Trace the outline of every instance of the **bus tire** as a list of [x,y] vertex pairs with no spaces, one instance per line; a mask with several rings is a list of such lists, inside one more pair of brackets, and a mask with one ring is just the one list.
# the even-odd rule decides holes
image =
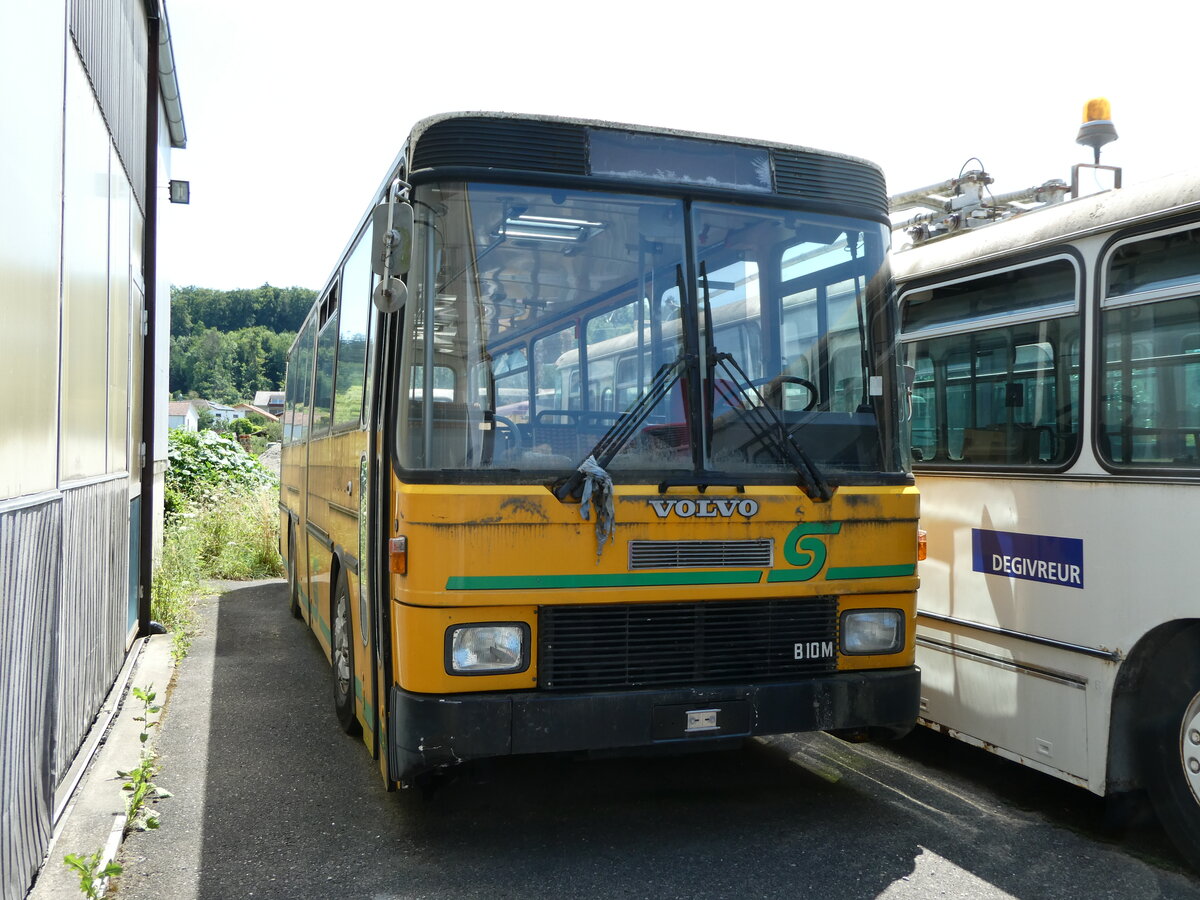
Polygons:
[[1139,764],[1144,785],[1160,822],[1179,850],[1191,865],[1200,867],[1200,629],[1192,628],[1173,637],[1157,656],[1141,687],[1141,707],[1144,711],[1139,722],[1138,735]]
[[293,617],[297,619],[302,619],[302,612],[299,599],[299,589],[295,554],[296,550],[294,528],[289,528],[287,569],[290,597],[290,610]]
[[335,712],[340,725],[347,734],[354,734],[359,728],[355,709],[353,632],[349,596],[344,568],[339,574],[331,606],[331,651],[333,674],[333,691]]

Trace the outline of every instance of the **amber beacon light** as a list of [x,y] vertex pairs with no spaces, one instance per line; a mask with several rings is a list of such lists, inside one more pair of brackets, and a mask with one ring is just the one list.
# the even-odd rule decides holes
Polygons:
[[1111,118],[1111,103],[1105,98],[1093,98],[1085,104],[1083,121],[1076,139],[1076,143],[1093,148],[1094,154],[1094,164],[1099,165],[1101,147],[1116,140],[1118,136]]

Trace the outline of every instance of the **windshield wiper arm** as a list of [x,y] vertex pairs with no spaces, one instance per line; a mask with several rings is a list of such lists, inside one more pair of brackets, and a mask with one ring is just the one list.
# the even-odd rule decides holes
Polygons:
[[[812,459],[796,442],[782,420],[745,373],[733,355],[716,349],[706,264],[702,260],[700,270],[703,289],[704,312],[706,329],[707,383],[705,391],[708,407],[707,412],[710,440],[714,429],[712,418],[715,412],[716,388],[716,372],[718,365],[733,383],[736,394],[731,396],[728,388],[722,387],[721,394],[749,427],[755,441],[770,445],[779,457],[787,461],[798,473],[800,481],[799,485],[811,499],[824,502],[832,498],[832,489],[828,481]],[[748,391],[752,393],[757,403],[748,407],[742,403]]]
[[732,406],[752,432],[752,440],[770,445],[779,457],[787,461],[797,472],[800,478],[800,486],[811,499],[821,502],[828,501],[832,496],[831,485],[811,457],[798,445],[775,409],[767,404],[763,396],[750,380],[732,355],[728,353],[716,353],[716,362],[731,379],[739,396],[731,399],[743,398],[747,390],[753,393],[755,404],[751,406]]
[[[636,433],[652,411],[668,394],[681,377],[689,363],[689,357],[681,355],[673,362],[663,364],[655,374],[646,392],[641,395],[635,404],[623,413],[597,442],[584,458],[593,457],[601,468],[606,468],[611,461]],[[577,494],[586,475],[577,469],[554,488],[555,497],[561,501]]]

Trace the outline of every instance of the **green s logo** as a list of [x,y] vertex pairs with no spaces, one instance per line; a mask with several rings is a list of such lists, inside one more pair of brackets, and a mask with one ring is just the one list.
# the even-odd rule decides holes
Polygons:
[[787,573],[787,581],[807,581],[816,576],[824,566],[827,558],[827,549],[824,539],[817,535],[831,535],[840,533],[841,522],[831,523],[803,523],[792,529],[784,543],[784,557],[790,565],[796,567],[796,571]]

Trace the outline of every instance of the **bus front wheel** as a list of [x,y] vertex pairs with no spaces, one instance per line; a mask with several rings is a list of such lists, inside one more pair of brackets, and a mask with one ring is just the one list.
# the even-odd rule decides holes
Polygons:
[[349,734],[355,733],[358,726],[355,708],[354,675],[354,659],[350,605],[346,576],[343,568],[339,575],[332,605],[332,645],[333,691],[336,716],[343,730]]
[[1140,768],[1145,787],[1164,829],[1191,865],[1200,867],[1200,629],[1192,628],[1173,637],[1158,655],[1142,686],[1141,695],[1143,714],[1139,729]]

